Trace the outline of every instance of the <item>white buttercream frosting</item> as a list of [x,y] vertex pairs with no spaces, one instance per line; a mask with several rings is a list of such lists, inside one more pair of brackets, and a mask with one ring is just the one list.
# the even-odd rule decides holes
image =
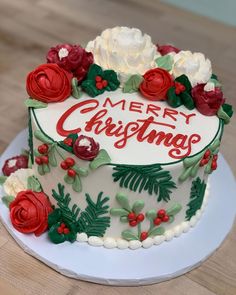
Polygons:
[[65,49],[64,47],[60,49],[58,53],[58,55],[60,60],[63,58],[68,56],[69,52],[66,48]]
[[157,50],[155,45],[153,44],[149,35],[143,34],[139,29],[124,27],[115,27],[113,28],[104,30],[95,40],[91,41],[87,44],[86,50],[93,53],[95,63],[99,65],[104,69],[112,69],[118,73],[122,83],[126,80],[130,74],[144,74],[148,70],[156,66],[155,60],[160,54]]
[[190,51],[180,51],[180,52],[176,54],[173,56],[174,60],[172,71],[173,74],[175,78],[176,78],[184,74],[187,76],[191,83],[193,87],[201,83],[207,83],[211,77],[212,73],[212,69],[210,60],[206,58],[205,58],[204,54],[196,52],[197,53],[193,53]]
[[204,91],[211,92],[209,91],[214,91],[215,89],[215,84],[212,82],[208,82],[204,87]]
[[6,194],[14,197],[21,191],[27,190],[27,181],[28,177],[33,175],[34,173],[32,169],[19,169],[8,177],[4,183],[3,187]]

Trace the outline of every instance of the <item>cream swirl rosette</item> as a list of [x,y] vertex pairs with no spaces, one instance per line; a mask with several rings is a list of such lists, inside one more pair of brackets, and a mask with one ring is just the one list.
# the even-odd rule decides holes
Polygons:
[[201,83],[207,83],[211,77],[212,73],[212,69],[210,60],[206,58],[205,58],[204,54],[196,52],[197,53],[193,53],[190,51],[181,51],[178,53],[173,55],[174,63],[173,62],[172,72],[175,78],[176,78],[184,74],[187,76],[191,83],[193,87]]
[[6,194],[11,196],[15,197],[18,193],[27,189],[27,181],[28,177],[33,175],[33,170],[31,169],[20,169],[16,171],[9,176],[4,183],[3,187]]
[[104,69],[112,69],[118,73],[121,84],[122,84],[128,79],[129,75],[135,74],[139,74],[143,75],[144,73],[152,68],[156,67],[155,59],[161,55],[157,51],[156,47],[152,42],[150,36],[142,33],[139,29],[124,27],[115,27],[113,28],[104,30],[101,35],[94,40],[89,42],[87,45],[86,50],[92,52],[94,57],[94,62],[99,65]]

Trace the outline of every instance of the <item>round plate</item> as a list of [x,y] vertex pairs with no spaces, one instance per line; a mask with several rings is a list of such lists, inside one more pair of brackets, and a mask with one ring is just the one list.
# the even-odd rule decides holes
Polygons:
[[[16,231],[12,226],[9,217],[9,210],[1,201],[0,206],[0,214],[2,222],[19,245],[28,253],[64,275],[74,278],[103,284],[124,286],[153,284],[170,279],[185,273],[198,266],[218,248],[232,228],[236,212],[235,181],[231,171],[225,160],[220,155],[219,162],[219,168],[210,178],[211,188],[209,202],[207,207],[202,217],[196,226],[187,233],[169,242],[165,242],[158,246],[153,246],[148,249],[144,249],[132,250],[106,249],[102,247],[94,247],[90,246],[86,243],[80,243],[76,242],[72,244],[68,242],[57,245],[51,243],[48,239],[46,233],[37,238],[33,234],[26,235]],[[27,147],[27,130],[23,130],[12,142],[2,156],[0,160],[0,167],[3,166],[5,159],[20,153],[21,149]],[[220,218],[222,211],[224,207],[224,215],[228,218]],[[3,195],[3,190],[0,194]]]

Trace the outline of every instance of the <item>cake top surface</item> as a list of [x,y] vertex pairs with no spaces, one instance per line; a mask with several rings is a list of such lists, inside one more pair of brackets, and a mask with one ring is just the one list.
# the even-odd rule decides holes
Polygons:
[[116,27],[104,31],[93,40],[88,43],[85,49],[79,45],[61,44],[51,48],[48,52],[46,57],[47,63],[41,65],[28,74],[26,88],[30,97],[26,102],[27,106],[34,109],[35,118],[46,135],[60,141],[75,134],[85,136],[82,142],[89,148],[88,140],[95,140],[100,144],[100,148],[106,149],[112,157],[114,162],[135,163],[139,160],[140,164],[173,162],[195,154],[203,149],[213,140],[220,128],[221,123],[228,123],[233,112],[231,106],[226,103],[218,77],[213,72],[210,60],[202,53],[179,49],[171,45],[156,46],[149,35],[142,33],[139,29],[123,27]]

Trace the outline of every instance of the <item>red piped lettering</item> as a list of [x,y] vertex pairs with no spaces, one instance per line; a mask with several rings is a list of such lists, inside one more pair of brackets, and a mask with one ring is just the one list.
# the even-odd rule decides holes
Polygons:
[[175,121],[177,121],[176,117],[174,116],[178,115],[178,111],[172,109],[166,108],[164,109],[163,118],[164,118],[168,117]]
[[143,103],[131,101],[130,103],[129,110],[130,111],[135,112],[142,113],[141,107],[144,105]]
[[107,105],[108,105],[113,108],[121,104],[121,110],[125,110],[125,101],[124,99],[119,101],[115,103],[113,103],[109,97],[107,97],[103,105],[103,107],[107,107]]
[[196,116],[196,114],[194,113],[188,114],[190,115],[185,114],[182,112],[180,112],[180,115],[185,116],[183,117],[187,119],[185,120],[186,124],[189,124],[190,118]]
[[159,106],[151,104],[148,104],[146,111],[146,114],[149,114],[150,113],[158,117],[159,116],[158,111],[162,110],[161,109]]

